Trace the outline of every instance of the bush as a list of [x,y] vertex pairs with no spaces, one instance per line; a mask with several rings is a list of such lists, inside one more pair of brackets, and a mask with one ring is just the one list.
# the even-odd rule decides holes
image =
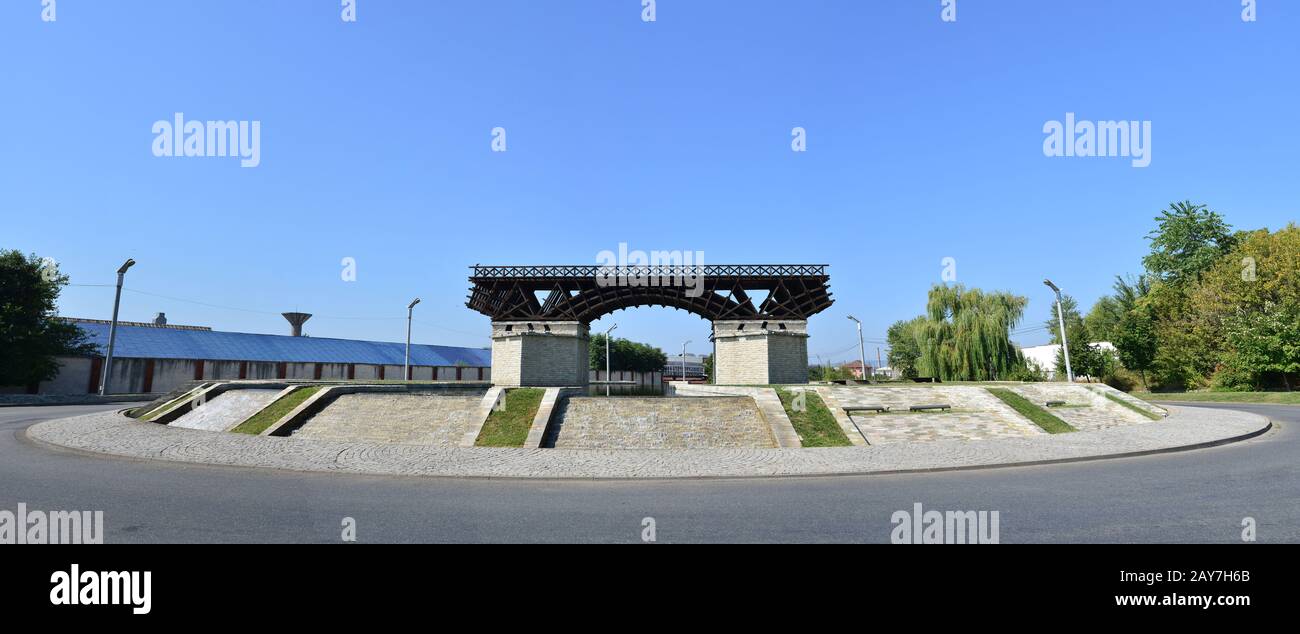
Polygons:
[[1139,386],[1139,377],[1134,373],[1130,371],[1122,369],[1117,369],[1104,378],[1103,382],[1107,385],[1118,390],[1125,392],[1130,392]]
[[1217,367],[1210,380],[1210,386],[1212,390],[1217,391],[1235,392],[1254,391],[1258,385],[1257,377],[1253,373],[1246,369],[1238,367],[1234,364],[1225,364]]

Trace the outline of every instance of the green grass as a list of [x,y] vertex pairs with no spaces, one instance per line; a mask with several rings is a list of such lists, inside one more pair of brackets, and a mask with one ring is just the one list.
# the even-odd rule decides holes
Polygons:
[[232,430],[235,433],[254,435],[260,434],[310,397],[320,390],[323,386],[312,386],[297,389],[278,399]]
[[1103,392],[1103,395],[1110,400],[1119,404],[1151,420],[1163,420],[1162,416],[1156,414],[1143,409],[1108,392]]
[[1018,394],[1004,388],[985,388],[988,392],[994,395],[1016,411],[1033,422],[1045,431],[1052,434],[1072,432],[1077,430],[1045,409],[1041,408]]
[[794,406],[795,393],[778,387],[776,390],[796,432],[800,438],[803,447],[829,447],[848,446],[852,444],[846,436],[833,415],[820,398],[818,394],[810,389],[804,391],[805,398],[803,411],[795,411]]
[[1181,401],[1204,402],[1280,404],[1300,405],[1300,391],[1286,392],[1224,392],[1197,391],[1193,392],[1167,393],[1134,392],[1133,395],[1148,401]]
[[139,419],[145,421],[151,421],[157,416],[165,412],[173,406],[182,402],[192,397],[193,389],[187,391],[180,396],[158,407],[144,413]]
[[475,443],[478,447],[520,447],[524,444],[545,392],[539,388],[519,388],[507,390],[505,394],[505,408],[501,410],[493,410],[489,415]]

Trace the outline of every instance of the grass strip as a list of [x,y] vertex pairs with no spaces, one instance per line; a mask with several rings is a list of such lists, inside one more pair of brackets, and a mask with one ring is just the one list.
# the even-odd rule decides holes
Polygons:
[[1134,392],[1133,395],[1148,401],[1182,401],[1205,402],[1280,404],[1300,405],[1300,391],[1284,392],[1268,392],[1264,391],[1246,392],[1227,392],[1195,391],[1191,392],[1168,393]]
[[835,447],[852,445],[833,415],[816,392],[810,389],[802,391],[802,399],[799,393],[781,388],[775,389],[790,420],[804,447]]
[[320,390],[323,386],[312,386],[297,389],[278,399],[232,430],[235,433],[258,435],[267,429]]
[[1110,400],[1119,404],[1151,420],[1162,420],[1163,417],[1148,411],[1110,393],[1103,392],[1103,395]]
[[475,443],[478,447],[521,447],[525,442],[546,390],[539,388],[518,388],[506,390],[504,398],[506,407],[491,411]]
[[1045,431],[1052,434],[1073,432],[1077,430],[1045,409],[1038,406],[1027,399],[1005,388],[986,388],[987,391],[1001,400],[1013,409],[1033,422]]
[[167,411],[173,406],[191,398],[198,388],[187,391],[178,397],[158,407],[148,411],[143,415],[139,417],[139,420],[147,421],[151,421],[158,416]]

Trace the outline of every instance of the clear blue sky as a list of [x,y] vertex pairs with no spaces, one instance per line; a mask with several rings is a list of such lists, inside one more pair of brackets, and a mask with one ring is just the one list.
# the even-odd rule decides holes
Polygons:
[[[57,0],[57,22],[42,23],[40,0],[0,2],[0,245],[55,258],[75,284],[110,284],[122,259],[135,257],[127,288],[243,310],[217,308],[128,291],[121,318],[143,321],[164,310],[173,323],[202,324],[224,330],[285,333],[279,312],[296,309],[317,314],[305,329],[314,336],[401,340],[408,299],[419,295],[417,342],[487,346],[488,319],[465,308],[467,265],[478,263],[594,263],[598,251],[618,248],[703,250],[708,263],[830,263],[836,304],[811,321],[810,353],[848,360],[856,338],[846,313],[864,319],[868,338],[881,339],[890,322],[918,314],[946,256],[956,258],[958,282],[1029,296],[1027,327],[1039,327],[1050,309],[1047,275],[1089,307],[1119,273],[1137,272],[1154,214],[1176,199],[1208,203],[1238,228],[1279,227],[1300,215],[1300,1],[1259,0],[1257,22],[1242,22],[1240,0],[959,0],[956,24],[940,20],[940,0],[761,1],[659,0],[656,23],[642,22],[640,0],[358,0],[358,22],[343,23],[338,0]],[[1045,158],[1042,126],[1068,112],[1089,120],[1150,120],[1153,127],[1151,166],[1137,170],[1124,158]],[[198,120],[258,120],[262,126],[260,167],[244,170],[235,158],[154,158],[151,125],[179,113]],[[671,309],[640,307],[593,324],[675,351],[689,338],[694,352],[707,352],[707,322]],[[64,291],[62,315],[108,318],[112,289],[79,285]],[[490,152],[491,129],[507,129],[508,152]],[[790,151],[794,126],[808,131],[808,152]],[[357,282],[339,279],[344,256],[357,260]],[[1026,346],[1046,341],[1040,330],[1017,338]]]

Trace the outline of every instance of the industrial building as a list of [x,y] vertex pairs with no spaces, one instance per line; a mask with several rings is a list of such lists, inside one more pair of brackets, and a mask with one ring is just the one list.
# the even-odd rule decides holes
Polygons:
[[[109,386],[112,393],[165,393],[188,381],[223,379],[358,380],[401,380],[404,365],[405,343],[213,331],[208,327],[167,324],[162,314],[152,323],[118,322]],[[410,345],[410,380],[491,380],[490,349],[414,344]],[[52,394],[78,394],[97,393],[101,380],[111,324],[105,320],[67,319],[84,330],[100,354],[88,357],[59,357],[60,373],[53,379],[25,389],[27,393]],[[301,322],[310,315],[297,314],[298,324],[287,314],[295,333],[301,334]],[[25,391],[22,387],[6,391]]]

